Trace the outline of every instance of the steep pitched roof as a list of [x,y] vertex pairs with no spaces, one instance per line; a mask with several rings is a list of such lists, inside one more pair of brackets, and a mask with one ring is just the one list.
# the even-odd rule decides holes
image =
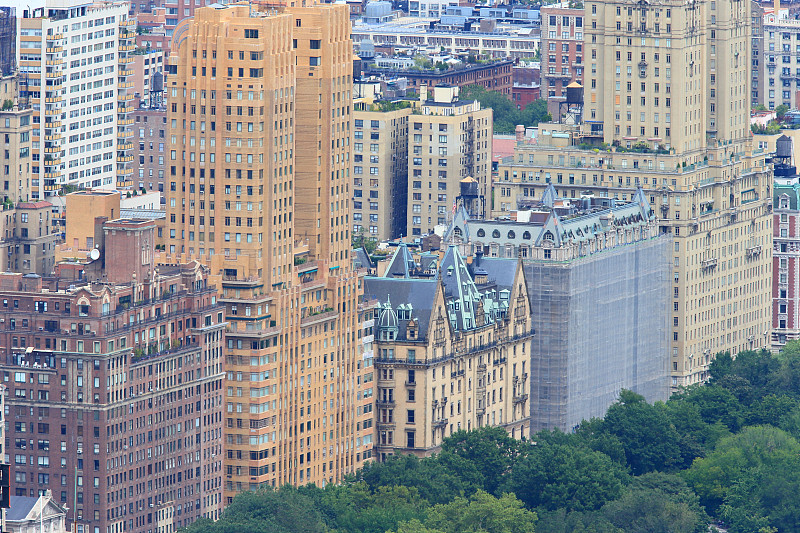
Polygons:
[[546,206],[551,208],[555,206],[556,201],[560,199],[554,186],[552,183],[548,183],[547,187],[545,189],[542,194],[541,203]]
[[401,242],[391,259],[385,271],[385,277],[402,278],[409,278],[411,273],[415,268],[415,263],[410,251],[405,243]]
[[[394,305],[399,305],[403,304],[411,306],[411,318],[416,319],[418,323],[418,338],[424,339],[428,330],[433,306],[438,288],[438,281],[434,279],[391,278],[366,276],[364,280],[364,290],[365,298],[373,298],[378,300],[382,306],[387,303]],[[399,337],[405,339],[407,320],[402,320],[398,322],[399,330]]]

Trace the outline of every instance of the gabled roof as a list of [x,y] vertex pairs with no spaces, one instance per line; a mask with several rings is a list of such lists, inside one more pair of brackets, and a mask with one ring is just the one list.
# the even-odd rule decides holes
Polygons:
[[360,247],[353,250],[352,255],[355,269],[370,269],[375,268],[375,265],[372,261],[369,255],[364,247]]
[[557,201],[561,199],[558,195],[553,183],[549,183],[543,192],[541,200],[542,205],[552,208]]
[[6,513],[6,520],[14,522],[29,521],[35,521],[40,519],[40,514],[44,506],[43,513],[45,518],[61,514],[66,515],[66,511],[53,500],[51,492],[47,490],[47,494],[39,497],[15,496],[10,496],[10,506]]
[[[433,306],[438,288],[438,280],[433,279],[391,278],[366,276],[364,280],[364,290],[365,298],[373,298],[378,300],[382,306],[387,303],[394,305],[410,304],[412,309],[411,318],[416,319],[418,324],[418,338],[424,339],[427,333]],[[399,338],[405,338],[408,321],[399,321]]]
[[386,269],[384,277],[397,278],[409,278],[411,273],[415,268],[415,263],[410,251],[405,243],[401,242],[390,261]]

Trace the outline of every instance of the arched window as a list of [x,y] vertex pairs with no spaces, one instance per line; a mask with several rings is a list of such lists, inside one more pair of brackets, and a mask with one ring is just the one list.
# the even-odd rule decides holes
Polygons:
[[554,241],[554,235],[549,231],[547,232],[546,232],[543,238],[544,238],[544,240]]
[[525,240],[529,240],[531,239],[531,235],[529,231],[525,231],[523,234],[523,239]]
[[495,229],[492,233],[492,237],[495,238],[500,238],[500,233],[499,231]]
[[512,230],[511,229],[508,233],[508,238],[511,239],[515,239],[515,232]]
[[460,238],[462,237],[462,231],[460,228],[456,227],[455,229],[454,227],[454,236]]
[[477,234],[478,237],[485,237],[485,233],[484,229],[480,228],[482,229],[478,229]]

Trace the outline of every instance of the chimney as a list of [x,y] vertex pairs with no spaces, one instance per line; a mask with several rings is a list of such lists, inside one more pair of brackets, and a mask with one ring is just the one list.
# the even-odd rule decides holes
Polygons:
[[423,105],[427,100],[427,84],[421,84],[420,87],[419,93],[420,97],[420,101]]
[[523,125],[517,125],[515,129],[516,139],[516,143],[519,144],[523,142],[524,141],[525,131],[525,126]]
[[772,5],[774,5],[773,9],[774,9],[775,18],[776,22],[780,19],[780,0],[773,0],[774,4]]

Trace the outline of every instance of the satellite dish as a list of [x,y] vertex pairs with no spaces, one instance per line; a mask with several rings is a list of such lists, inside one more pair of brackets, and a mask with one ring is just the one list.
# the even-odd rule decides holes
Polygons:
[[100,255],[100,251],[98,249],[94,248],[95,249],[92,249],[90,253],[90,257],[92,260],[96,260],[99,259]]

